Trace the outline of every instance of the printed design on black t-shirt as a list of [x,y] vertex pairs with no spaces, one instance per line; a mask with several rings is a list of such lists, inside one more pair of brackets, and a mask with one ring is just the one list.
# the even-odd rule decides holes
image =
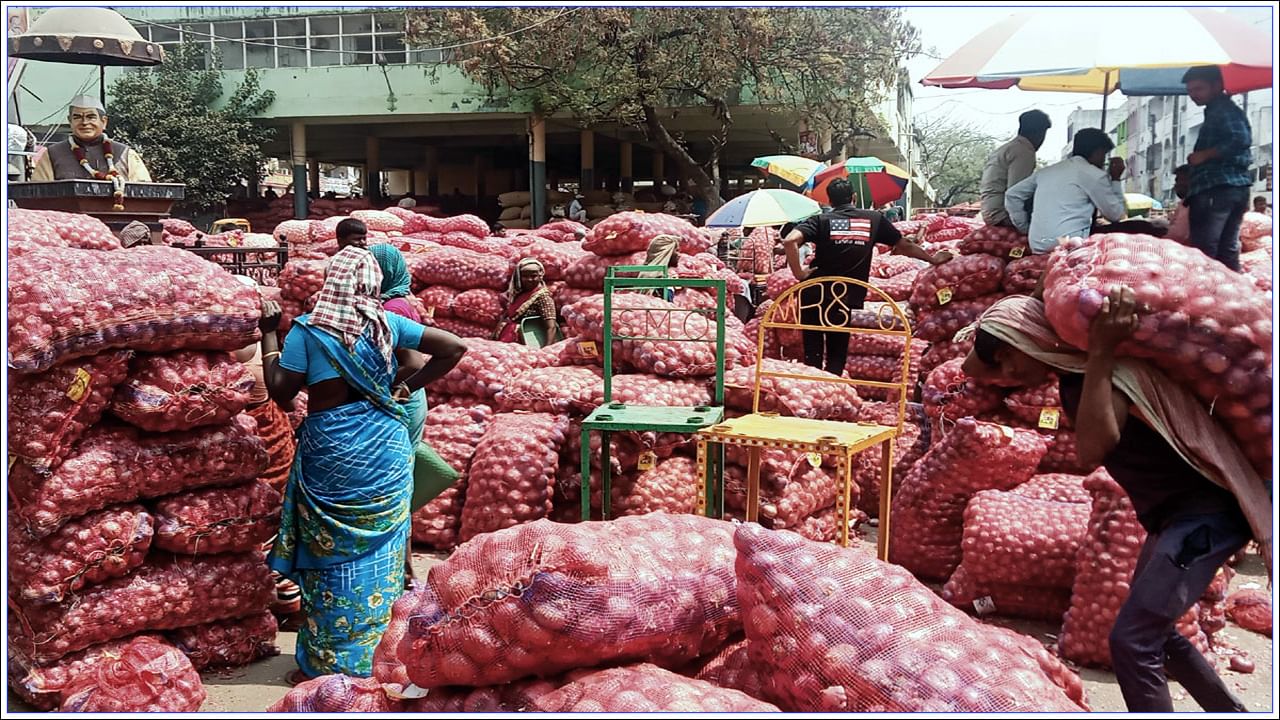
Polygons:
[[830,237],[833,243],[842,244],[868,244],[872,238],[872,224],[870,219],[834,217],[830,219]]

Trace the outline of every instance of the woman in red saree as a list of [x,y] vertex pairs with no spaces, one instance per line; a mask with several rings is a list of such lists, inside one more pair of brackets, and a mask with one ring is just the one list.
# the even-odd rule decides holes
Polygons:
[[520,261],[512,275],[507,294],[507,310],[498,335],[498,341],[523,343],[523,337],[520,331],[521,322],[530,318],[539,318],[543,324],[548,341],[553,341],[557,331],[556,308],[552,293],[545,283],[545,270],[541,262],[533,258],[525,258]]

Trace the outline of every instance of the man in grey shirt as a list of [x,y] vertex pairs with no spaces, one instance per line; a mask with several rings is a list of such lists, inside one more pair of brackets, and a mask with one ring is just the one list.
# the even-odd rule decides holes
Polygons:
[[1005,192],[1011,187],[1031,175],[1035,171],[1036,153],[1043,143],[1051,123],[1047,114],[1037,109],[1020,114],[1018,135],[1010,141],[996,149],[987,159],[980,183],[982,215],[986,224],[1008,226],[1012,224],[1005,206]]

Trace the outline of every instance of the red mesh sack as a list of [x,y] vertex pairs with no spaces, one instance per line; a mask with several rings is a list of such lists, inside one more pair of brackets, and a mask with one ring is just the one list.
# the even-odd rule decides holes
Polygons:
[[1073,430],[1060,430],[1056,431],[1042,431],[1048,443],[1048,449],[1037,471],[1042,474],[1061,473],[1077,475],[1085,475],[1097,468],[1084,465],[1079,459],[1076,435]]
[[[578,258],[566,267],[564,273],[564,280],[569,288],[599,292],[603,289],[605,278],[609,267],[624,265],[642,265],[648,254],[643,251],[611,257],[603,257],[593,254],[587,254]],[[557,303],[562,307],[566,304],[557,297]]]
[[[890,382],[894,383],[903,382],[902,373],[902,356],[894,357],[859,355],[850,354],[846,361],[845,373],[849,378],[867,381]],[[923,352],[924,343],[916,343],[909,352],[908,363],[908,373],[905,381],[907,397],[915,396],[914,390],[919,381],[919,365]],[[859,385],[857,390],[859,394],[868,399],[893,402],[898,400],[899,391],[895,389]]]
[[[842,480],[836,471],[834,459],[826,456],[815,458],[798,451],[767,449],[761,451],[759,518],[764,525],[776,529],[796,529],[811,515],[836,506]],[[748,453],[742,447],[728,446],[726,457],[730,464],[725,472],[725,494],[726,506],[734,510],[745,512],[747,499],[747,473]],[[851,506],[858,502],[859,489],[855,486],[852,490]]]
[[457,544],[464,498],[466,493],[469,469],[477,446],[492,419],[492,410],[485,405],[458,406],[445,404],[430,406],[424,436],[443,460],[461,474],[460,479],[438,496],[414,513],[412,524],[412,540],[437,550],[451,550]]
[[942,580],[949,576],[960,562],[964,510],[973,494],[982,490],[1011,488],[1031,478],[1046,448],[1044,439],[1036,433],[978,421],[968,416],[959,420],[941,437],[935,437],[933,445],[902,482],[893,502],[893,521],[890,548],[891,559],[922,578]]
[[962,563],[952,574],[942,589],[941,597],[950,604],[981,616],[994,614],[1005,617],[1024,618],[1054,623],[1060,623],[1070,604],[1070,590],[1059,587],[994,582],[975,578]]
[[422,254],[421,258],[415,260],[412,268],[413,280],[425,287],[440,285],[463,289],[484,288],[495,290],[505,290],[510,280],[511,261],[504,257],[484,254],[459,248],[443,247]]
[[54,605],[11,608],[8,635],[11,649],[34,662],[45,665],[72,652],[146,630],[166,630],[257,613],[271,603],[276,589],[261,553],[199,557],[172,556],[143,565],[129,575],[86,588],[73,599]]
[[661,511],[673,514],[697,513],[698,498],[702,491],[702,484],[694,459],[677,456],[657,461],[651,470],[628,473],[613,477],[611,487],[611,517],[636,516]]
[[918,275],[910,300],[911,305],[918,308],[929,307],[944,307],[951,302],[959,300],[969,300],[993,293],[999,289],[1004,271],[1004,261],[989,255],[963,255],[945,263],[931,266]]
[[961,255],[984,254],[1005,260],[1015,261],[1031,255],[1027,235],[1011,227],[983,225],[973,230],[959,245]]
[[778,712],[777,707],[736,690],[719,687],[705,681],[681,676],[650,664],[643,664],[602,670],[584,671],[579,675],[571,675],[572,682],[536,700],[535,707],[538,711],[563,713],[599,712],[622,713],[653,712],[682,712],[693,713],[716,712]]
[[1006,265],[1001,286],[1007,294],[1030,294],[1035,290],[1048,264],[1049,255],[1031,255],[1011,261]]
[[870,272],[870,278],[891,278],[896,276],[920,271],[930,266],[928,262],[905,256],[886,253],[873,256]]
[[459,293],[453,300],[452,309],[453,315],[459,319],[483,326],[494,326],[502,319],[506,306],[506,300],[503,294],[493,290],[477,289]]
[[[895,440],[892,481],[895,494],[898,487],[921,457],[927,452],[930,444],[930,428],[922,406],[917,403],[907,403],[901,431]],[[857,507],[870,517],[879,518],[882,456],[878,447],[856,454],[853,462],[854,480],[860,489]],[[868,402],[863,405],[858,421],[893,427],[898,421],[898,404],[891,402]]]
[[594,341],[580,337],[570,337],[542,348],[548,357],[548,363],[553,366],[564,367],[575,365],[601,366],[603,358],[599,344]]
[[15,465],[10,474],[11,509],[24,528],[35,537],[46,537],[67,520],[116,504],[166,495],[206,485],[228,485],[258,477],[269,461],[265,447],[256,434],[256,421],[243,413],[226,426],[147,436],[127,426],[100,425],[91,429],[77,446],[75,452],[49,476],[43,478],[21,465]]
[[493,422],[478,445],[469,470],[467,496],[461,515],[460,537],[464,542],[482,533],[488,533],[543,518],[550,514],[560,451],[569,425],[566,416],[541,413],[503,413],[495,416]]
[[[1093,497],[1086,539],[1078,555],[1070,607],[1065,616],[1059,640],[1059,651],[1064,658],[1081,665],[1111,667],[1109,636],[1121,606],[1127,598],[1138,555],[1146,537],[1127,494],[1104,469],[1099,469],[1085,480],[1085,487]],[[1208,652],[1207,640],[1200,632],[1194,607],[1179,621],[1177,629],[1203,652]]]
[[917,323],[915,327],[915,337],[934,343],[952,340],[957,331],[972,324],[993,304],[999,299],[1000,295],[988,295],[970,300],[953,301],[940,307],[929,307],[921,309],[917,314]]
[[504,412],[524,411],[533,412],[568,413],[578,407],[580,397],[594,393],[602,395],[603,371],[597,367],[581,366],[537,368],[524,372],[510,380],[496,398],[499,411]]
[[962,369],[963,359],[957,358],[942,363],[928,375],[922,393],[923,406],[926,414],[932,419],[945,418],[952,421],[968,416],[977,417],[986,414],[1000,407],[1004,395],[1000,388],[979,383],[965,374]]
[[[775,412],[794,417],[828,420],[856,420],[862,402],[854,386],[835,382],[824,382],[790,379],[765,375],[761,379],[760,412]],[[744,413],[752,411],[754,388],[756,375],[754,366],[728,370],[725,375],[725,398],[727,407]],[[766,372],[775,372],[835,380],[831,374],[799,363],[765,358],[762,365]]]
[[972,340],[963,341],[948,340],[939,342],[931,342],[921,359],[921,373],[926,376],[939,366],[949,360],[959,358],[964,359],[972,348]]
[[1010,493],[1031,499],[1068,503],[1091,504],[1091,496],[1084,486],[1085,477],[1081,475],[1061,474],[1050,473],[1036,475],[1026,482],[1012,489]]
[[1108,234],[1070,242],[1052,256],[1046,275],[1045,304],[1047,318],[1059,336],[1077,348],[1086,349],[1089,323],[1099,313],[1104,296],[1119,283],[1135,290],[1139,325],[1132,338],[1116,348],[1119,354],[1146,359],[1199,396],[1227,426],[1257,469],[1268,476],[1271,471],[1272,308],[1270,300],[1255,289],[1251,281],[1195,249],[1148,236]]
[[444,687],[431,689],[425,697],[405,701],[404,712],[419,713],[509,713],[534,711],[537,699],[558,689],[564,680],[558,678],[552,681],[542,680],[530,680],[518,681],[497,686],[472,688],[466,687]]
[[680,253],[685,254],[698,254],[708,249],[714,243],[701,234],[698,229],[684,219],[659,213],[621,212],[605,218],[590,230],[582,245],[583,250],[602,256],[615,256],[646,251],[653,238],[664,234],[680,237]]
[[787,290],[799,283],[789,268],[785,268],[771,273],[766,281],[766,295],[771,300],[775,300]]
[[154,432],[174,432],[199,427],[225,424],[247,407],[254,384],[253,376],[245,365],[226,352],[178,351],[162,355],[140,355],[133,360],[128,377],[117,389],[110,406],[112,414],[136,427]]
[[482,219],[472,214],[465,214],[444,218],[424,217],[423,222],[426,231],[440,234],[457,233],[463,233],[471,235],[477,238],[483,238],[489,235],[489,224]]
[[543,265],[547,281],[557,281],[565,279],[569,266],[589,254],[582,250],[578,243],[570,242],[556,242],[544,240],[540,240],[533,243],[524,251],[520,253],[521,257],[531,257],[540,261]]
[[1041,642],[1029,636],[998,625],[985,625],[984,627],[990,634],[990,642],[999,648],[1011,650],[1015,648],[1035,659],[1040,668],[1049,679],[1083,710],[1089,711],[1084,685],[1079,675],[1067,666]]
[[235,620],[221,621],[183,628],[168,633],[169,638],[191,661],[197,670],[213,668],[234,668],[246,666],[261,659],[277,655],[281,652],[274,642],[279,631],[276,616],[268,610],[253,616]]
[[115,351],[59,365],[44,373],[27,375],[11,373],[8,378],[8,449],[10,454],[40,473],[48,473],[62,461],[85,432],[101,418],[117,387],[127,375],[131,351]]
[[160,549],[187,555],[206,555],[230,552],[249,552],[272,538],[278,530],[283,502],[280,492],[260,480],[229,488],[211,488],[182,493],[164,498],[154,504],[156,519],[155,546]]
[[400,231],[404,233],[413,233],[425,230],[427,225],[424,221],[427,216],[410,209],[394,206],[386,208],[385,212],[399,219],[402,223],[402,227]]
[[[866,355],[892,357],[900,359],[906,348],[906,338],[902,336],[861,333],[851,333],[849,340],[849,354],[854,355]],[[927,349],[928,344],[918,340],[912,343],[913,350],[920,346],[919,353]]]
[[32,540],[11,521],[7,541],[10,596],[28,605],[56,603],[82,588],[124,575],[142,564],[152,542],[154,519],[140,505],[114,507],[67,522],[52,535],[42,540]]
[[69,655],[47,666],[37,666],[19,654],[10,652],[8,658],[8,673],[10,686],[18,696],[37,710],[46,711],[56,709],[67,695],[67,691],[74,687],[80,677],[90,672],[100,664],[120,658],[124,648],[134,641],[146,638],[154,642],[166,642],[157,635],[139,635],[126,639],[109,641]]
[[775,246],[781,241],[777,231],[771,228],[762,227],[753,229],[743,242],[738,252],[735,268],[738,272],[744,272],[756,275],[764,275],[772,273]]
[[794,534],[743,523],[736,530],[738,592],[750,657],[765,673],[764,695],[787,712],[1071,712],[1080,709],[1044,671],[1037,659],[1019,648],[997,645],[999,635],[949,606],[900,567],[881,562],[857,550],[810,542]]
[[922,271],[912,271],[885,278],[871,278],[871,284],[883,292],[892,299],[899,302],[905,302],[910,299]]
[[598,293],[600,289],[583,289],[570,287],[564,282],[550,284],[557,307],[562,309],[571,305],[583,299]]
[[1227,618],[1233,623],[1245,629],[1271,637],[1273,621],[1271,599],[1269,595],[1262,591],[1245,589],[1234,592],[1227,597],[1225,610]]
[[738,690],[754,698],[760,698],[763,694],[764,678],[759,669],[752,664],[748,654],[748,643],[744,636],[740,639],[725,646],[721,651],[707,659],[701,659],[684,670],[682,674],[708,682],[718,687]]
[[546,355],[537,349],[514,343],[477,339],[467,339],[467,351],[460,362],[448,374],[432,385],[440,392],[451,395],[472,397],[491,402],[504,388],[508,381],[531,369],[545,366]]
[[1044,422],[1046,429],[1071,428],[1071,419],[1063,408],[1059,390],[1058,378],[1054,376],[1047,384],[1038,387],[1017,389],[1004,398],[1004,406],[1020,420],[1034,426]]
[[412,682],[420,687],[497,684],[526,677],[543,677],[571,669],[633,660],[676,668],[719,648],[740,625],[735,597],[730,524],[698,516],[657,514],[564,526],[545,520],[477,537],[432,570],[397,652]]
[[[614,358],[639,371],[669,377],[704,377],[714,375],[716,370],[716,321],[706,316],[690,312],[671,312],[679,307],[662,299],[635,293],[615,294],[613,310],[613,334],[618,337],[643,338],[671,338],[658,340],[634,339],[616,340]],[[604,337],[604,295],[594,295],[561,310],[572,333],[601,343]],[[731,348],[726,338],[725,366],[735,366],[738,361],[738,352]]]
[[[473,339],[493,340],[495,330],[492,326],[480,325],[450,317],[428,318],[424,324],[453,334],[461,338]],[[516,345],[513,343],[505,343],[509,345]]]
[[325,675],[301,683],[293,688],[282,698],[265,710],[269,713],[398,713],[404,711],[404,702],[399,695],[398,688],[388,687],[373,678],[356,678],[344,675]]
[[8,306],[9,367],[18,372],[42,372],[68,359],[96,355],[116,347],[157,352],[179,349],[236,350],[259,340],[260,297],[256,289],[241,284],[222,268],[184,250],[159,246],[142,246],[118,252],[66,249],[37,249],[16,258],[9,265]]
[[1075,575],[1076,557],[1086,535],[1089,515],[1089,505],[1038,500],[1008,492],[983,491],[974,495],[965,510],[961,565],[975,582],[985,582],[1070,589]]
[[[618,374],[613,377],[612,402],[621,402],[631,405],[669,407],[696,407],[709,405],[712,398],[708,384],[702,379],[677,379],[635,374]],[[604,403],[603,382],[583,388],[576,401],[578,409],[585,414]]]
[[356,210],[350,213],[352,218],[362,221],[370,231],[385,232],[402,232],[405,228],[405,221],[393,213],[379,210]]
[[198,232],[194,225],[184,220],[176,218],[164,218],[160,221],[163,228],[163,232],[178,236],[187,236],[192,235]]
[[147,637],[135,639],[120,649],[118,657],[112,654],[77,676],[72,687],[66,690],[59,712],[100,713],[151,712],[186,713],[197,712],[207,697],[207,693],[196,670],[184,654],[170,644]]
[[315,260],[290,259],[280,271],[278,282],[283,298],[301,303],[306,302],[323,288],[328,263],[327,259]]
[[97,218],[79,213],[9,208],[6,232],[10,259],[34,249],[47,248],[68,248],[86,250],[121,250],[121,244],[106,224]]
[[1269,247],[1273,228],[1273,218],[1265,214],[1249,211],[1243,216],[1239,233],[1241,244],[1241,253],[1253,252],[1264,247]]

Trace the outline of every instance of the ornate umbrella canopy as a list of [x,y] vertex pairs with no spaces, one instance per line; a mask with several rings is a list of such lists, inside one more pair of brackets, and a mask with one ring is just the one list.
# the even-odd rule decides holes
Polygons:
[[25,33],[9,38],[11,57],[50,62],[110,66],[147,66],[160,64],[164,59],[164,51],[160,45],[143,39],[132,25],[120,14],[107,8],[77,6],[50,8],[35,20]]

